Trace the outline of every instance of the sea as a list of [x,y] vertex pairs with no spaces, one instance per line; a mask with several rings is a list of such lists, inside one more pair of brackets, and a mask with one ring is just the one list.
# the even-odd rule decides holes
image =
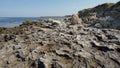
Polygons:
[[[46,17],[0,17],[0,27],[10,28],[18,26],[24,22],[27,21],[31,21],[44,20],[48,20],[50,18]],[[61,20],[61,18],[55,18],[53,19],[60,20]]]

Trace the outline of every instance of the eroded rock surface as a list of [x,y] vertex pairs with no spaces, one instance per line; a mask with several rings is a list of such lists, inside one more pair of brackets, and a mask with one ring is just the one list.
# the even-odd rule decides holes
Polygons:
[[[91,27],[86,27],[79,25],[67,25],[66,27],[62,28],[61,24],[58,24],[54,26],[49,24],[52,24],[52,22],[48,21],[44,21],[40,26],[34,24],[36,23],[31,23],[29,26],[25,27],[24,27],[20,30],[24,29],[23,33],[17,34],[5,34],[5,33],[0,35],[3,41],[0,42],[0,56],[1,54],[0,61],[0,67],[3,68],[22,68],[20,67],[25,68],[91,68],[91,67],[95,68],[99,67],[110,68],[119,68],[120,66],[120,41],[120,32],[119,30],[111,29],[99,29]],[[39,24],[43,21],[38,21],[36,24]],[[24,26],[24,23],[23,25],[20,26]],[[50,26],[48,27],[47,27],[48,25]]]
[[[10,28],[1,28],[0,33],[0,68],[120,68],[120,30],[114,29],[102,29],[102,27],[97,25],[97,26],[101,28],[96,28],[89,26],[87,26],[84,24],[87,19],[83,19],[83,21],[82,25],[78,23],[80,22],[82,22],[79,18],[78,20],[78,16],[73,17],[73,23],[75,24],[71,24],[71,22],[67,21],[59,21],[55,20],[51,21],[40,21],[26,22],[19,26],[20,27]],[[95,19],[97,19],[97,15],[95,13],[93,14],[89,13],[91,19],[88,20],[91,21]],[[113,7],[118,7],[119,5],[119,4],[115,6]],[[92,15],[92,19],[91,17]]]

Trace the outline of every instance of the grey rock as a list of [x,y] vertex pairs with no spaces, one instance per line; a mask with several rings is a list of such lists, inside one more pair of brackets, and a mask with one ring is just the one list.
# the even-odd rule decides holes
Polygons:
[[61,65],[56,62],[54,62],[51,64],[51,68],[63,68]]
[[100,23],[96,23],[94,26],[97,28],[102,28],[102,25]]
[[[104,23],[109,21],[111,24],[111,21],[115,22],[119,22],[119,15],[118,11],[119,7],[118,3],[117,6],[113,6],[113,9],[109,9],[107,4],[103,4],[92,9],[88,9],[81,11],[76,15],[68,16],[71,17],[67,20],[63,21],[56,20],[49,21],[41,21],[25,22],[21,25],[15,28],[12,28],[12,30],[9,28],[4,29],[0,29],[1,33],[0,34],[0,68],[119,68],[120,66],[120,39],[120,30],[115,29],[111,29],[100,27],[104,25],[97,24],[103,20]],[[97,25],[97,28],[93,27],[93,25]],[[92,26],[91,27],[91,22],[93,22]],[[111,19],[109,18],[113,18],[113,20]],[[111,25],[110,28],[112,28]],[[114,10],[115,12],[112,11]]]

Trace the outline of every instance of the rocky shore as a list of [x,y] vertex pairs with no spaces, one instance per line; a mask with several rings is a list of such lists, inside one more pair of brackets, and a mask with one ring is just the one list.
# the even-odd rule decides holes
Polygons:
[[0,68],[120,68],[120,26],[120,10],[119,12],[120,6],[120,2],[119,2],[115,4],[106,4],[100,5],[94,8],[88,9],[83,10],[78,12],[78,14],[75,14],[68,17],[64,20],[63,21],[55,20],[49,20],[45,21],[43,20],[39,21],[25,22],[21,25],[19,27],[11,28],[0,28]]

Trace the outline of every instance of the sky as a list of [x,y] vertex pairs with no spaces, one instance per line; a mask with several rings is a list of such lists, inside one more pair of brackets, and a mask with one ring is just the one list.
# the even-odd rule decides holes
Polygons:
[[115,3],[119,1],[120,1],[120,0],[0,0],[0,17],[33,17],[48,16],[61,16],[74,14],[78,12],[80,10],[87,8],[91,8],[96,6],[97,5],[108,2],[108,3],[110,2]]

